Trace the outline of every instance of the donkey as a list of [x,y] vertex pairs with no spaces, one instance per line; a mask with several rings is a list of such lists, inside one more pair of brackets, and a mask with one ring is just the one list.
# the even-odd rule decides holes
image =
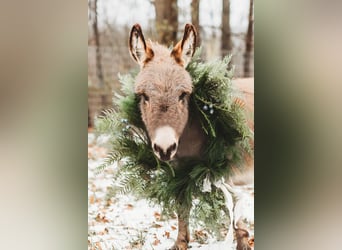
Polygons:
[[[191,77],[185,68],[190,61],[195,51],[197,33],[194,26],[186,23],[183,39],[177,43],[171,51],[164,46],[158,44],[150,41],[146,42],[139,24],[135,24],[132,28],[129,39],[129,48],[132,58],[139,64],[141,69],[136,78],[135,89],[135,93],[141,96],[140,107],[142,118],[149,136],[154,154],[162,161],[167,161],[184,157],[200,157],[206,137],[200,126],[199,122],[195,120],[188,123],[189,112],[188,101],[193,87]],[[172,249],[186,249],[190,239],[188,224],[189,224],[189,211],[178,212],[178,234],[176,242]]]
[[[185,69],[194,54],[197,34],[194,26],[186,23],[183,38],[170,50],[157,43],[150,41],[146,42],[139,24],[135,24],[131,30],[129,40],[129,50],[132,57],[140,66],[140,71],[136,77],[135,88],[135,93],[141,97],[140,102],[140,109],[145,126],[149,137],[154,154],[162,161],[178,160],[184,157],[201,157],[206,141],[206,136],[200,125],[199,120],[193,119],[189,119],[189,100],[193,87],[191,78],[189,74]],[[172,250],[186,250],[190,241],[189,226],[189,215],[190,211],[187,210],[177,211],[178,219],[178,236]]]

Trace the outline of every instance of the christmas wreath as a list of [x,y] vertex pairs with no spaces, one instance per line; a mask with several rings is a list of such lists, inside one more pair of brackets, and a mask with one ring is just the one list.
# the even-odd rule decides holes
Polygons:
[[190,98],[190,119],[197,115],[208,138],[208,143],[202,159],[190,159],[174,162],[162,162],[153,153],[141,116],[139,108],[139,98],[134,92],[135,72],[119,77],[122,87],[122,95],[115,94],[114,101],[115,107],[104,112],[103,116],[99,117],[96,122],[97,132],[111,134],[111,150],[104,162],[99,168],[100,170],[118,161],[120,167],[115,176],[113,192],[133,193],[140,198],[145,198],[154,203],[161,205],[164,215],[172,216],[179,205],[191,208],[190,220],[198,225],[203,226],[211,233],[217,234],[222,226],[227,225],[230,217],[225,204],[225,198],[222,190],[212,183],[223,178],[228,177],[232,166],[239,166],[245,153],[253,154],[249,141],[253,136],[247,124],[244,110],[239,92],[234,89],[232,85],[233,68],[229,66],[231,57],[226,57],[222,60],[207,62],[200,62],[200,49],[198,49],[187,67],[193,81],[193,91]]

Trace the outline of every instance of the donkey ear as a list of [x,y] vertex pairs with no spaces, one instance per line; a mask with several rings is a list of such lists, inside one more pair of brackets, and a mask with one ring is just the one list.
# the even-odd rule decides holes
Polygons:
[[134,60],[142,67],[149,61],[153,58],[154,54],[152,49],[146,44],[141,28],[139,24],[135,24],[132,28],[130,33],[129,42],[129,47],[130,53]]
[[182,40],[178,42],[171,52],[171,56],[173,56],[177,63],[183,66],[184,67],[186,67],[190,61],[193,55],[195,50],[196,42],[197,35],[195,27],[191,24],[186,24],[184,33],[183,38]]

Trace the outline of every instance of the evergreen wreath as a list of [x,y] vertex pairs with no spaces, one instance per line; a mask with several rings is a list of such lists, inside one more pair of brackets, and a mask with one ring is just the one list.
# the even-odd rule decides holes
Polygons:
[[172,216],[179,207],[191,209],[190,219],[195,219],[196,225],[204,226],[209,232],[218,236],[219,229],[228,224],[229,214],[225,205],[224,196],[221,190],[211,183],[229,176],[232,165],[239,166],[245,153],[253,154],[250,144],[253,135],[247,124],[244,110],[239,92],[233,89],[231,81],[233,74],[233,68],[229,66],[231,55],[223,59],[205,63],[200,61],[200,49],[197,49],[193,58],[187,67],[193,81],[193,91],[190,98],[189,107],[189,119],[199,119],[208,139],[207,147],[201,160],[188,158],[176,161],[162,162],[153,153],[141,115],[139,107],[139,98],[134,92],[134,82],[137,72],[118,77],[122,85],[123,96],[116,94],[114,99],[115,107],[104,112],[104,115],[96,120],[97,131],[111,135],[111,150],[104,162],[97,170],[101,170],[115,162],[119,163],[120,167],[116,174],[112,192],[133,193],[136,197],[145,198],[153,203],[161,205],[163,215]]

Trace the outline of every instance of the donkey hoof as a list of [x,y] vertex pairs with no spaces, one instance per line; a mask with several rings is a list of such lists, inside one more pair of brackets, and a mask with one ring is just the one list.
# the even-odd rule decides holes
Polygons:
[[181,246],[174,245],[173,247],[168,250],[186,250],[188,249]]
[[190,248],[187,243],[183,242],[179,242],[181,243],[175,243],[175,245],[171,248],[168,250],[188,250],[186,249]]

